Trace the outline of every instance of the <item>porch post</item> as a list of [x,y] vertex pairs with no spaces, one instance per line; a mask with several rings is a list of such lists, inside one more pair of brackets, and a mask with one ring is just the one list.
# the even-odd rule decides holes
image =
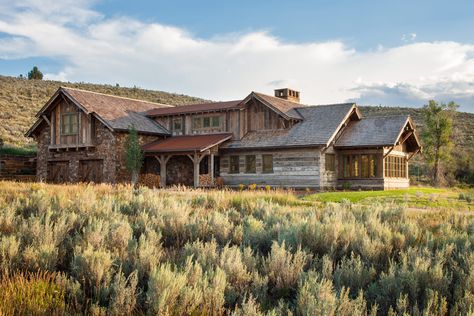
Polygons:
[[161,187],[166,187],[166,166],[168,161],[171,157],[173,155],[162,155],[158,156],[155,156],[158,161],[159,161],[160,165],[160,183]]
[[211,181],[211,185],[215,184],[214,183],[214,153],[211,152],[210,154],[209,165],[209,170]]
[[199,170],[200,162],[198,156],[198,154],[194,154],[193,164],[194,166],[194,186],[195,188],[199,187]]

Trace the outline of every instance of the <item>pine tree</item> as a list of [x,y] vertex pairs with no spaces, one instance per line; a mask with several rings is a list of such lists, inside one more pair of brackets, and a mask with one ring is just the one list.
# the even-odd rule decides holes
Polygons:
[[37,66],[34,66],[32,70],[28,73],[28,79],[30,80],[35,79],[42,80],[43,78],[43,73],[39,70]]

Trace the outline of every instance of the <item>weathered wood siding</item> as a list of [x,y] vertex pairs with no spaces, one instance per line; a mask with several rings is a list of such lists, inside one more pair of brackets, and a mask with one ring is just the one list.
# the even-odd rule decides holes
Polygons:
[[248,106],[246,118],[247,120],[246,126],[248,131],[265,130],[271,130],[280,129],[284,128],[283,118],[274,111],[256,100],[251,100],[253,101],[249,101]]
[[[326,188],[331,189],[336,187],[337,186],[338,170],[338,161],[336,153],[333,146],[331,146],[324,152],[320,153],[321,182],[320,184],[321,188]],[[326,170],[326,154],[331,154],[335,155],[335,167],[334,171]]]
[[[320,188],[320,150],[316,148],[309,148],[305,149],[286,149],[265,151],[228,152],[220,155],[220,176],[223,178],[225,185],[233,186],[254,184],[261,185],[268,185],[276,187],[315,188]],[[262,154],[273,154],[273,173],[262,173]],[[246,165],[245,155],[256,155],[256,173],[245,173]],[[230,156],[239,155],[240,171],[237,175],[229,173],[230,163]]]
[[[72,104],[68,103],[61,99],[52,110],[48,118],[51,123],[51,146],[69,146],[73,147],[79,145],[90,145],[94,143],[94,118],[81,111],[79,108]],[[77,133],[72,135],[64,135],[61,130],[63,115],[68,113],[72,113],[77,114]]]

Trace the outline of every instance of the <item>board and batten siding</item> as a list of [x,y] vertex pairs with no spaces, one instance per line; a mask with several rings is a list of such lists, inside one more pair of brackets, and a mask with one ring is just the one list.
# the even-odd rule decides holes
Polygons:
[[[320,152],[319,148],[309,148],[305,149],[289,149],[257,151],[252,151],[226,152],[220,156],[220,176],[223,178],[225,185],[232,186],[255,184],[260,185],[267,185],[275,187],[316,188],[320,188]],[[273,155],[273,173],[262,173],[262,155],[269,154]],[[256,173],[246,173],[246,155],[256,155]],[[230,156],[239,155],[239,174],[234,174],[229,173],[230,165]]]

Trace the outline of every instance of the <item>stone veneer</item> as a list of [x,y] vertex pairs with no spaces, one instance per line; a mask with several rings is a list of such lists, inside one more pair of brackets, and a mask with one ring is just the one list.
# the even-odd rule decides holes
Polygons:
[[[53,150],[49,150],[50,140],[50,130],[48,125],[44,124],[41,127],[37,139],[38,143],[37,162],[37,181],[47,181],[48,163],[56,161],[67,161],[69,166],[69,182],[78,182],[78,176],[79,162],[82,160],[103,160],[103,168],[102,181],[109,183],[125,182],[130,181],[130,175],[125,166],[125,143],[127,136],[127,132],[112,132],[102,124],[97,122],[95,132],[95,146],[87,149],[71,147],[68,151],[62,149],[59,151]],[[139,135],[139,142],[142,144],[156,140],[158,136],[148,135]]]

